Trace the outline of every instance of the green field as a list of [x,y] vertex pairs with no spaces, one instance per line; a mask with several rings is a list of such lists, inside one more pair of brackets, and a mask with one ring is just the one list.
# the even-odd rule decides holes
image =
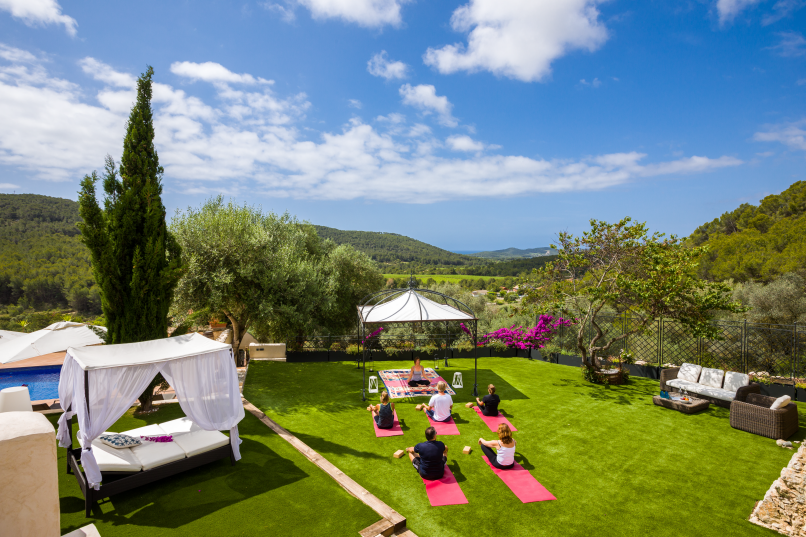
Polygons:
[[[462,280],[475,280],[480,278],[486,281],[493,279],[497,282],[501,282],[506,278],[502,277],[481,276],[463,275],[439,275],[419,274],[415,274],[415,277],[421,280],[425,281],[432,277],[437,283],[445,281],[458,284]],[[408,278],[410,274],[384,274],[384,279],[393,278],[397,279],[402,278]]]

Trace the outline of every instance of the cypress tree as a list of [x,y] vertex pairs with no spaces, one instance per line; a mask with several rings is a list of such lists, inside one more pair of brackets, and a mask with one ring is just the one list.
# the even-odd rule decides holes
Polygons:
[[[99,178],[96,172],[83,178],[79,195],[79,211],[84,223],[79,223],[84,243],[90,251],[94,276],[98,285],[107,328],[107,343],[114,344],[144,341],[167,337],[168,313],[176,286],[182,272],[180,247],[166,227],[166,211],[161,199],[163,171],[154,146],[153,116],[151,106],[153,69],[149,66],[146,72],[139,77],[137,84],[137,99],[129,117],[119,170],[111,157],[107,155],[103,183],[105,196],[103,210],[96,199],[96,184]],[[143,411],[150,410],[152,388],[162,379],[158,377],[140,398]]]

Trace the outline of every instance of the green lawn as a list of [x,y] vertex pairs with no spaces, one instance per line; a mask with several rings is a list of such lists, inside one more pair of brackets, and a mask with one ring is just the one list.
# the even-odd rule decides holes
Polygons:
[[[407,459],[393,459],[392,453],[422,440],[427,419],[413,407],[425,398],[396,401],[405,436],[377,439],[360,397],[361,373],[352,363],[251,363],[244,392],[250,401],[408,519],[408,526],[420,536],[505,535],[509,537],[538,535],[689,536],[776,535],[745,520],[794,453],[776,446],[774,441],[730,428],[727,409],[712,407],[706,412],[690,416],[651,405],[651,396],[659,390],[657,381],[634,379],[630,385],[607,388],[584,383],[577,368],[520,359],[480,359],[479,384],[495,383],[503,400],[502,408],[519,431],[517,460],[557,497],[557,501],[522,504],[482,461],[477,438],[494,436],[473,411],[462,405],[471,398],[473,360],[455,360],[441,374],[450,381],[455,370],[463,371],[465,388],[458,391],[453,412],[462,436],[440,437],[449,447],[449,464],[470,504],[431,508],[422,483]],[[376,363],[381,368],[409,367],[409,362]],[[465,444],[476,447],[470,455],[460,453]],[[802,440],[805,429],[793,439]]]
[[[62,534],[93,522],[103,537],[128,536],[236,536],[275,535],[304,536],[355,536],[362,529],[380,520],[379,515],[343,490],[337,483],[248,412],[239,426],[242,458],[233,468],[228,458],[113,497],[95,509],[90,520],[84,517],[84,501],[75,477],[65,473],[65,449],[58,449],[59,484]],[[110,429],[118,432],[184,416],[178,404],[164,405],[157,413],[144,419],[134,418],[130,411]],[[49,416],[55,427],[58,415]]]
[[[481,278],[486,282],[490,279],[494,279],[498,282],[503,281],[504,277],[479,276],[465,275],[441,275],[419,274],[415,274],[416,278],[421,279],[424,283],[428,278],[432,278],[437,282],[445,281],[458,284],[462,280],[475,280]],[[402,278],[409,278],[410,274],[384,274],[384,279],[393,278],[397,279]]]

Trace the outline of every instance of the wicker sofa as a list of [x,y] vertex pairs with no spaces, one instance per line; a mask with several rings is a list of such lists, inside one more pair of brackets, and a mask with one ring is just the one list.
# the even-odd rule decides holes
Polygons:
[[750,383],[747,375],[734,372],[726,372],[722,370],[705,368],[695,364],[685,363],[681,367],[664,369],[660,372],[660,389],[665,391],[680,392],[684,390],[701,399],[705,399],[714,404],[729,409],[733,401],[745,401],[748,395],[762,392],[759,383]]
[[793,402],[776,410],[769,407],[775,402],[776,398],[759,394],[749,394],[744,402],[736,400],[731,403],[730,410],[730,424],[733,428],[774,439],[786,439],[799,430],[797,406]]

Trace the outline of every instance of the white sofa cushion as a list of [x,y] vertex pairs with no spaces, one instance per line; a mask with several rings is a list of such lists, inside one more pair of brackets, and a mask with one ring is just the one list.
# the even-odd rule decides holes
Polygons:
[[185,454],[189,457],[229,444],[230,439],[225,435],[218,431],[214,431],[198,430],[198,431],[181,434],[174,437],[174,443],[184,450]]
[[[138,472],[142,469],[142,465],[139,460],[135,457],[130,448],[123,448],[117,449],[103,444],[100,440],[96,439],[92,444],[94,456],[101,472]],[[79,440],[79,444],[83,447],[83,443]]]
[[749,375],[737,372],[728,371],[725,374],[723,389],[734,392],[737,392],[740,387],[748,386],[750,382],[750,378]]
[[693,393],[727,401],[731,401],[735,399],[736,393],[725,390],[720,388],[716,388],[699,384],[695,384],[695,388],[688,390]]
[[723,388],[723,380],[725,373],[722,369],[703,368],[698,382],[703,385],[715,388]]
[[785,395],[776,399],[770,407],[770,409],[777,409],[786,407],[791,401],[790,396]]
[[[185,452],[174,442],[153,442],[145,441],[142,445],[130,448],[135,457],[139,460],[142,465],[143,470],[147,470],[172,462],[185,458]],[[163,436],[167,434],[159,425],[150,425],[148,426],[124,432],[124,434],[135,436]]]
[[689,363],[683,363],[678,372],[677,378],[680,379],[685,380],[696,383],[699,379],[700,373],[702,369],[701,366]]
[[700,385],[696,383],[680,379],[674,379],[666,382],[667,386],[671,386],[676,388],[680,390],[687,389],[685,390],[691,391]]
[[187,417],[183,417],[178,419],[163,423],[158,426],[167,434],[174,435],[204,430],[201,427]]

